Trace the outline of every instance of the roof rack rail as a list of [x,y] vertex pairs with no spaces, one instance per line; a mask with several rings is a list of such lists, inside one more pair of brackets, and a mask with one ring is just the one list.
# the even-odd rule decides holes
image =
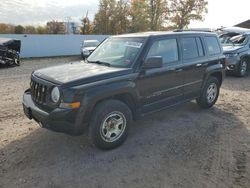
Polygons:
[[180,29],[174,30],[174,32],[178,32],[191,31],[204,32],[215,32],[211,29],[207,28],[196,28],[192,29]]

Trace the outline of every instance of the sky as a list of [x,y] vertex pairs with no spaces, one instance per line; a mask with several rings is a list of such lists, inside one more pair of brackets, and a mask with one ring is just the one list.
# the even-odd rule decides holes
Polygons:
[[[92,20],[94,16],[98,9],[99,0],[0,0],[1,5],[0,10],[0,23],[9,23],[17,25],[19,24],[26,25],[32,24],[33,25],[44,25],[47,21],[52,20],[66,21],[69,19],[72,21],[80,22],[80,20],[88,11],[88,15]],[[222,26],[232,26],[236,24],[244,21],[250,19],[250,13],[249,9],[250,5],[250,0],[208,0],[208,14],[206,14],[204,21],[192,21],[189,27],[195,28],[216,28]]]
[[217,28],[222,26],[227,27],[233,26],[237,24],[250,19],[250,0],[208,0],[208,12],[205,17],[204,21],[192,21],[189,27],[208,28]]
[[70,18],[73,21],[79,22],[82,17],[86,15],[87,11],[90,18],[93,18],[98,9],[99,0],[0,0],[0,23],[9,23],[17,25],[19,24],[24,25],[30,25],[28,24],[37,25],[44,25],[47,21],[51,20],[66,21]]

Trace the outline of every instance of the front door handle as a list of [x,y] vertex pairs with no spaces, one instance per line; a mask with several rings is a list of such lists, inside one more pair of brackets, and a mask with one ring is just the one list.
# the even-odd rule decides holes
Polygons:
[[199,63],[195,65],[197,66],[195,67],[198,67],[203,66],[201,65],[203,64]]

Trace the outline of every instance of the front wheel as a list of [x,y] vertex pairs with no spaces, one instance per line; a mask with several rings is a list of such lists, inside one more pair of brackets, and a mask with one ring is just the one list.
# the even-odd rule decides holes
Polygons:
[[247,61],[248,60],[244,59],[242,60],[241,60],[238,67],[237,76],[242,77],[246,76],[247,72],[247,64],[248,66]]
[[13,58],[14,63],[16,66],[20,66],[20,58],[18,53],[16,53]]
[[205,108],[209,108],[213,106],[216,102],[218,98],[219,94],[220,86],[218,79],[215,77],[209,77],[205,85],[205,86],[202,91],[200,97],[196,99],[197,102],[200,107]]
[[93,144],[97,147],[101,149],[112,149],[122,144],[125,140],[127,138],[129,127],[132,121],[132,115],[131,111],[128,107],[127,105],[120,101],[116,100],[108,100],[98,104],[94,110],[93,114],[91,118],[89,130],[91,140]]

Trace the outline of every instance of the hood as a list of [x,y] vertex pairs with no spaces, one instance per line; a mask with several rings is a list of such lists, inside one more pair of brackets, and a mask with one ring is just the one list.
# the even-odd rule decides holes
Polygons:
[[38,77],[46,80],[52,82],[59,84],[62,84],[75,82],[80,84],[84,84],[97,81],[114,77],[119,76],[130,73],[132,69],[130,68],[123,68],[109,67],[107,66],[90,63],[86,63],[82,61],[78,61],[80,62],[74,62],[62,65],[46,68],[37,70],[33,74]]
[[9,48],[10,49],[20,52],[21,45],[21,41],[16,39],[4,38],[0,38],[0,46],[4,46]]
[[83,47],[81,48],[89,51],[95,50],[96,47]]
[[238,50],[242,48],[243,48],[243,46],[239,46],[227,45],[228,46],[223,46],[223,49],[224,53],[236,53],[237,51]]

